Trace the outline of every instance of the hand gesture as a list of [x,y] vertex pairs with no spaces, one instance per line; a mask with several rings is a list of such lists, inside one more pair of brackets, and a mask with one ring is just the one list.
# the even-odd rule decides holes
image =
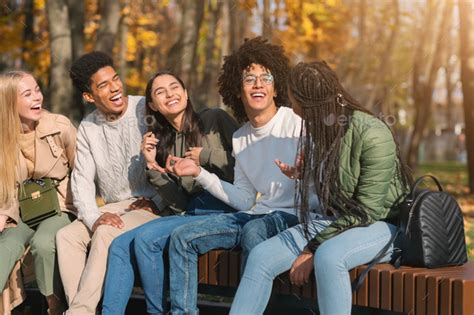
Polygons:
[[200,167],[196,165],[196,164],[192,159],[186,158],[181,158],[170,156],[169,156],[167,160],[167,170],[169,170],[174,174],[178,176],[188,176],[197,177],[200,173]]
[[96,232],[94,231],[101,225],[110,225],[117,228],[121,229],[125,226],[119,215],[113,213],[107,212],[105,212],[97,219],[92,228],[92,232]]
[[199,165],[200,167],[200,154],[203,148],[201,147],[190,147],[188,151],[184,154],[185,158],[188,158],[194,161],[198,167]]
[[141,151],[145,158],[147,165],[148,168],[154,170],[164,173],[164,169],[157,164],[159,163],[156,163],[156,153],[157,155],[156,145],[158,144],[159,140],[155,137],[154,133],[150,131],[144,134],[141,146]]
[[303,284],[308,283],[310,274],[314,267],[313,264],[313,258],[314,256],[312,252],[303,251],[297,258],[293,263],[289,273],[290,278],[290,282],[295,285],[300,286],[305,285]]
[[283,174],[292,179],[297,179],[301,178],[301,170],[303,163],[303,159],[302,155],[298,155],[296,161],[295,166],[291,166],[285,163],[278,159],[275,159],[275,163],[280,169]]

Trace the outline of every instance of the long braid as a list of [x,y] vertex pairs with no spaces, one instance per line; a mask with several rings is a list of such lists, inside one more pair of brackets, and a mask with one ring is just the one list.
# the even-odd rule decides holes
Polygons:
[[[354,218],[362,225],[366,225],[369,221],[369,215],[357,201],[343,193],[341,186],[339,169],[341,144],[354,111],[360,111],[376,117],[370,111],[364,108],[344,90],[336,75],[325,62],[316,62],[312,63],[300,63],[291,69],[289,77],[289,90],[302,109],[303,125],[299,147],[299,154],[303,154],[302,174],[301,178],[297,183],[295,199],[304,228],[305,233],[308,238],[308,228],[311,221],[308,200],[312,182],[320,202],[321,208],[328,214],[336,214],[342,218]],[[399,148],[397,144],[398,172],[406,188],[411,178],[407,169],[401,162]],[[345,124],[337,121],[341,117],[346,118]]]

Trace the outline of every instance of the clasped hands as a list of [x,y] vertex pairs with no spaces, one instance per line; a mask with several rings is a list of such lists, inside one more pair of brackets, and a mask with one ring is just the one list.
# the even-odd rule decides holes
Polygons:
[[203,147],[192,147],[184,154],[184,158],[168,155],[166,162],[165,167],[161,167],[156,161],[156,147],[159,141],[152,132],[147,132],[143,138],[141,149],[146,161],[148,168],[163,173],[169,173],[174,174],[177,176],[190,176],[197,177],[200,172],[200,162],[199,157]]

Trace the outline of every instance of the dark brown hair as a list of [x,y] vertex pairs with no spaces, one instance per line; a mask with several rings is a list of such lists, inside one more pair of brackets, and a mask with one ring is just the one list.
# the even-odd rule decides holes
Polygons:
[[[161,166],[165,166],[166,159],[175,141],[177,131],[161,113],[150,108],[150,103],[152,103],[152,86],[155,79],[160,76],[165,75],[169,75],[173,77],[177,80],[184,90],[186,90],[184,83],[180,78],[171,72],[167,71],[162,71],[155,74],[147,83],[145,94],[147,107],[146,108],[146,115],[149,117],[154,117],[153,122],[149,127],[149,131],[153,131],[156,137],[159,141],[157,147],[157,155],[156,160]],[[198,116],[194,110],[189,96],[183,118],[182,126],[182,131],[185,137],[185,141],[187,148],[202,145],[202,123]]]

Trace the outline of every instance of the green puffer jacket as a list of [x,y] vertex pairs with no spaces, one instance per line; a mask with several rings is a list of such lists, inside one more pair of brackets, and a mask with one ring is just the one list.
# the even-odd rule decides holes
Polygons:
[[[340,166],[340,181],[342,191],[350,198],[357,200],[369,214],[370,220],[369,224],[381,220],[394,218],[398,216],[397,206],[403,199],[407,191],[403,187],[401,176],[398,172],[398,159],[396,153],[396,145],[390,130],[381,120],[360,111],[354,111],[352,118],[341,145]],[[313,249],[326,240],[336,235],[342,229],[359,224],[354,217],[340,217],[313,239],[307,246]]]

